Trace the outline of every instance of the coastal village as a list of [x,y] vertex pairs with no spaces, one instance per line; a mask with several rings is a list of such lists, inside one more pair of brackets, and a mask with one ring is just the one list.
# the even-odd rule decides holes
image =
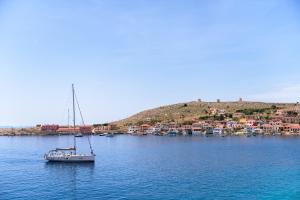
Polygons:
[[[224,109],[210,108],[206,115],[198,118],[200,119],[194,119],[188,122],[180,123],[174,121],[166,123],[157,123],[153,124],[145,123],[141,125],[133,125],[128,127],[128,133],[136,135],[145,135],[149,134],[160,135],[191,135],[195,136],[199,135],[214,136],[228,136],[232,135],[241,136],[274,135],[300,135],[300,107],[299,102],[287,108],[278,108],[275,104],[268,108],[256,109],[255,108],[251,109],[238,110],[234,113],[229,113]],[[216,101],[220,104],[220,99]],[[238,102],[242,102],[241,98]]]
[[[259,108],[252,108],[238,109],[233,112],[228,105],[223,108],[219,106],[210,106],[222,104],[219,99],[214,104],[210,104],[204,110],[202,115],[195,117],[182,117],[175,119],[171,118],[160,118],[156,116],[147,116],[138,120],[133,121],[124,121],[102,124],[98,124],[72,127],[68,126],[63,126],[56,124],[40,124],[35,127],[29,128],[19,128],[21,129],[8,128],[0,130],[0,135],[53,135],[88,134],[99,135],[103,136],[109,134],[115,134],[148,135],[153,135],[162,136],[167,135],[171,136],[182,135],[201,136],[199,135],[214,136],[231,136],[229,135],[244,136],[271,135],[300,135],[300,103],[284,105],[274,104]],[[189,104],[175,105],[182,107],[187,110]],[[237,103],[241,103],[244,101],[240,98]],[[199,99],[197,105],[202,105]],[[250,101],[246,103],[252,105]]]

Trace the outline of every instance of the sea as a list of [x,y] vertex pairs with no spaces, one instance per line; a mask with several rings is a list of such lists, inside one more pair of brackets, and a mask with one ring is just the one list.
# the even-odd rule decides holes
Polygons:
[[[193,137],[179,136],[175,137],[163,136],[139,136],[119,135],[111,138],[92,135],[91,139],[96,155],[96,160],[95,164],[50,163],[46,162],[43,157],[46,152],[57,147],[67,147],[72,146],[73,136],[30,136],[0,137],[0,200],[60,200],[64,199],[71,200],[91,200],[95,199],[114,200],[175,200],[179,199],[190,200],[227,200],[268,199],[273,200],[300,199],[300,137]],[[87,137],[77,138],[79,152],[89,152]]]

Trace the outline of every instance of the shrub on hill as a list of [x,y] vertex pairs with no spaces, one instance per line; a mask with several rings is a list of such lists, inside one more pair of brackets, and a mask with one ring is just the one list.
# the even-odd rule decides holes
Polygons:
[[242,113],[246,115],[253,115],[255,113],[263,113],[267,112],[271,110],[271,108],[266,108],[256,109],[252,108],[249,108],[245,109],[237,110],[236,112]]

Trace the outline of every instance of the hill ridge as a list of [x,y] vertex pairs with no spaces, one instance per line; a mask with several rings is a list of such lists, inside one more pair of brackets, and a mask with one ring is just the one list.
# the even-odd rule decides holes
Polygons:
[[255,101],[233,101],[215,102],[193,101],[189,102],[177,103],[144,110],[122,120],[115,122],[120,126],[137,125],[145,123],[153,124],[157,122],[167,122],[174,121],[179,123],[183,123],[200,120],[202,116],[202,118],[209,117],[223,113],[228,115],[236,113],[240,111],[248,110],[253,111],[263,112],[263,114],[270,114],[274,113],[277,109],[294,109],[299,103],[275,103]]

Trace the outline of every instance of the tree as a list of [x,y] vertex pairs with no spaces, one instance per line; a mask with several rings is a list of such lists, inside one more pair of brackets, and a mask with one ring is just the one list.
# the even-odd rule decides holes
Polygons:
[[288,110],[287,115],[290,116],[294,117],[298,115],[298,113],[294,111],[289,111]]
[[223,121],[225,119],[224,115],[220,115],[219,118],[220,121]]
[[199,120],[205,120],[209,119],[209,116],[201,116],[200,115]]
[[239,120],[240,119],[236,117],[231,120],[238,122]]

